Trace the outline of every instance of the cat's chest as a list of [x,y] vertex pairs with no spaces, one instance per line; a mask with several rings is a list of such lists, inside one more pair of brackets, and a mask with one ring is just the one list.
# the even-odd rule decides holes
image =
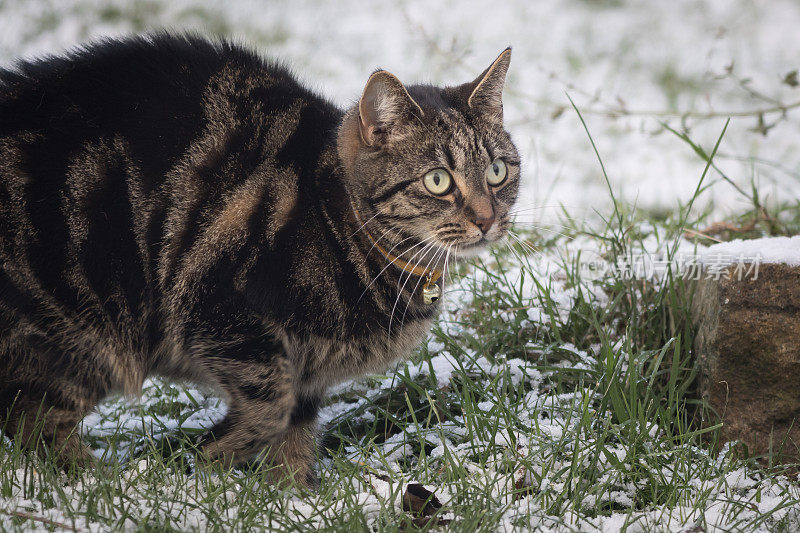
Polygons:
[[287,353],[297,368],[298,388],[310,394],[317,394],[340,382],[360,375],[383,371],[391,364],[410,355],[413,351],[424,339],[430,328],[432,319],[424,319],[405,324],[390,334],[383,330],[349,339],[329,338],[319,336],[288,333],[284,334],[284,343]]

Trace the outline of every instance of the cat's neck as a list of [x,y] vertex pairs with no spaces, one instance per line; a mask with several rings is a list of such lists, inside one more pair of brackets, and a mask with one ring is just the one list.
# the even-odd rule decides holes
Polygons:
[[[355,264],[360,275],[360,284],[365,293],[376,287],[381,288],[390,308],[395,308],[401,300],[403,309],[410,307],[419,309],[426,318],[433,309],[438,296],[431,302],[422,297],[424,286],[430,291],[442,286],[445,269],[445,261],[432,251],[427,255],[413,255],[417,251],[423,249],[425,243],[416,238],[405,236],[395,236],[394,232],[386,231],[377,224],[372,208],[366,200],[356,197],[347,187],[346,163],[342,161],[340,146],[330,145],[325,148],[318,177],[318,182],[321,214],[328,231],[342,247],[348,250],[347,258]],[[405,250],[413,250],[404,254]]]

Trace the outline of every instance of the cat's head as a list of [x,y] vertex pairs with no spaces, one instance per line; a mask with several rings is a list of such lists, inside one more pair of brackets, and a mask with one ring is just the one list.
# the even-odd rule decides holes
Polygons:
[[[457,257],[467,257],[505,236],[509,222],[510,210],[517,197],[520,175],[519,155],[503,125],[502,91],[512,52],[509,47],[475,80],[458,86],[442,88],[428,85],[412,85],[405,87],[395,76],[384,70],[376,71],[369,79],[359,102],[347,114],[339,131],[338,150],[346,171],[347,188],[355,208],[371,234],[385,246],[403,241],[430,244],[429,250],[449,250]],[[400,252],[408,247],[398,246]]]

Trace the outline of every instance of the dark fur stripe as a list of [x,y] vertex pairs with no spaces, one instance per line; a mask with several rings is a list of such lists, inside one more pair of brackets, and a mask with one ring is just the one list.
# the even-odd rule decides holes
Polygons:
[[373,197],[373,201],[375,204],[379,204],[383,203],[387,200],[395,195],[399,192],[407,188],[418,181],[417,179],[409,179],[397,183],[390,187],[386,190],[378,193],[377,195]]

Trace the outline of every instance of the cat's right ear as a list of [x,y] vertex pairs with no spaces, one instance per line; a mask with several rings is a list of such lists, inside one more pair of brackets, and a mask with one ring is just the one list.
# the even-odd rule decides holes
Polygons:
[[375,147],[386,143],[393,133],[406,122],[410,121],[413,115],[425,116],[419,105],[415,102],[401,82],[392,74],[383,70],[378,70],[372,74],[367,83],[359,102],[358,108],[359,120],[359,129],[362,142],[368,146]]

